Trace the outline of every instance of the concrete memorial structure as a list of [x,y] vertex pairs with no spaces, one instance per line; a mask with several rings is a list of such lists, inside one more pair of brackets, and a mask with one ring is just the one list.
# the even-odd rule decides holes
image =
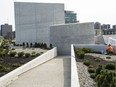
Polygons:
[[37,3],[21,2],[16,2],[14,3],[15,13],[15,18],[16,34],[16,43],[31,42],[29,43],[33,42],[31,43],[40,42],[49,43],[49,27],[50,25],[59,24],[63,24],[65,23],[64,12],[64,4],[57,4],[53,3],[55,4],[49,3]]
[[58,54],[63,55],[68,55],[72,52],[70,52],[71,46],[71,44],[93,44],[95,43],[94,38],[95,33],[94,28],[94,23],[90,22],[91,23],[82,23],[76,24],[76,23],[61,25],[55,25],[50,27],[50,41],[53,45],[57,47],[58,51]]
[[20,44],[20,43],[22,44],[23,42],[27,43],[37,43],[35,42],[42,43],[46,43],[49,45],[50,43],[57,47],[58,49],[58,54],[63,55],[68,55],[70,54],[71,44],[94,44],[94,34],[95,36],[94,27],[94,23],[78,23],[80,24],[75,23],[65,24],[65,17],[64,12],[65,12],[64,8],[64,4],[45,3],[36,3],[20,2],[16,2],[14,3],[15,11],[15,16],[16,34],[16,43]]

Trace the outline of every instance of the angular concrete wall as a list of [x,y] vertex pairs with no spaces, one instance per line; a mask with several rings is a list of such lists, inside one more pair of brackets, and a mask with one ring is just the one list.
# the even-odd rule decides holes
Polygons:
[[58,48],[58,54],[61,55],[70,55],[71,44],[93,44],[95,43],[94,38],[95,32],[94,27],[94,23],[81,23],[77,24],[73,24],[59,25],[51,26],[50,29],[50,43],[51,43]]
[[64,4],[60,4],[44,3],[36,3],[20,2],[15,2],[14,4],[15,14],[15,18],[16,34],[16,41],[17,43],[30,42],[42,42],[49,43],[49,27],[50,25],[59,24],[63,24],[65,23],[64,14]]

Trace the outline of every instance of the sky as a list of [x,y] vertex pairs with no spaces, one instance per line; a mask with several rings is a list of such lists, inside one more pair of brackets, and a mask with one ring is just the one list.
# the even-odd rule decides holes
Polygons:
[[102,24],[107,24],[116,25],[116,4],[115,6],[116,0],[0,0],[0,25],[6,23],[13,25],[13,30],[15,30],[14,13],[14,1],[23,2],[36,2],[40,3],[38,2],[45,3],[43,2],[48,3],[64,3],[65,7],[65,10],[70,10],[75,12],[76,14],[77,12],[77,20],[81,21],[80,22],[80,23],[85,22],[100,22]]

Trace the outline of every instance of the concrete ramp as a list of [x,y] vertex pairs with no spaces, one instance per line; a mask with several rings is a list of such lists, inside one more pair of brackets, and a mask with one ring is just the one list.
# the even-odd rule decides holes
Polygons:
[[70,87],[71,85],[71,60],[70,56],[59,56],[45,63],[34,68],[33,69],[26,72],[19,76],[20,77],[8,86],[6,87]]

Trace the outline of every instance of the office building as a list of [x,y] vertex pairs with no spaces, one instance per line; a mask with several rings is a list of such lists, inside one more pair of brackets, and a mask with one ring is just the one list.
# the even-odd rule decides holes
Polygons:
[[65,23],[77,23],[77,17],[76,13],[75,13],[72,11],[65,11]]
[[12,29],[12,25],[4,24],[5,25],[1,25],[1,36],[2,36],[6,39],[12,39],[12,34],[10,36],[9,33],[12,33]]
[[101,23],[97,22],[95,22],[94,25],[94,29],[101,29]]

